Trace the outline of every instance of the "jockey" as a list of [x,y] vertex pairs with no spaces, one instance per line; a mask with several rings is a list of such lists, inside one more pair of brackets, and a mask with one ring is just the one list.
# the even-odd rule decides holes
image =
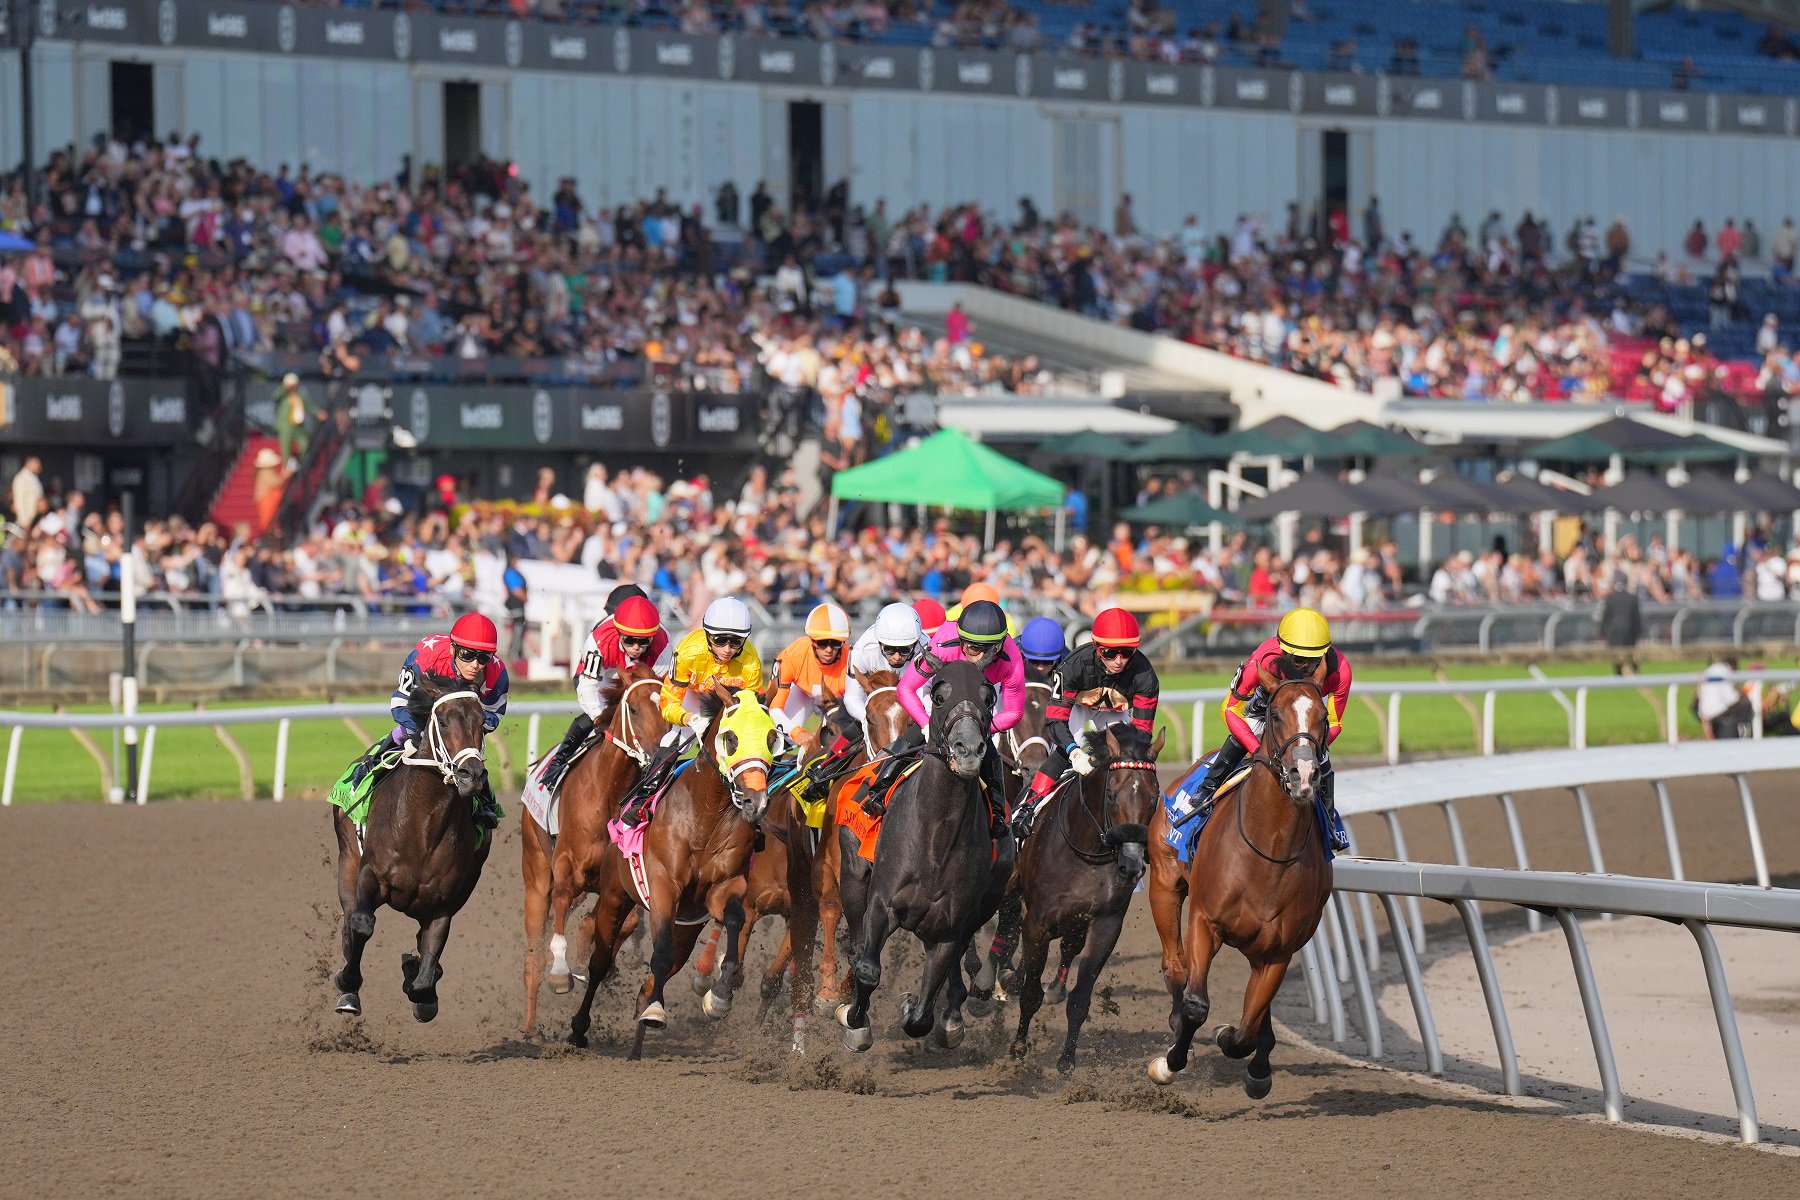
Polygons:
[[[986,601],[1000,606],[1002,602],[998,590],[990,584],[980,581],[969,583],[960,595],[958,603],[947,610],[946,616],[949,621],[956,622],[968,605],[977,601]],[[1017,624],[1009,614],[1006,618],[1006,626],[1008,635],[1016,639],[1021,632]]]
[[1324,685],[1328,728],[1326,747],[1321,750],[1319,789],[1329,821],[1332,850],[1342,852],[1348,849],[1348,839],[1334,805],[1334,775],[1327,748],[1339,736],[1352,682],[1349,659],[1331,646],[1329,625],[1325,617],[1312,609],[1298,608],[1281,618],[1276,635],[1262,643],[1242,665],[1223,703],[1222,713],[1230,735],[1216,754],[1192,801],[1196,810],[1205,811],[1217,789],[1247,755],[1257,752],[1270,698],[1259,683],[1264,670],[1283,680],[1311,676],[1323,658],[1326,666]]
[[[422,677],[463,684],[477,693],[484,711],[484,731],[492,733],[507,710],[509,679],[505,666],[496,655],[498,635],[494,621],[478,613],[467,613],[454,623],[448,636],[433,634],[419,641],[400,669],[397,685],[391,697],[390,713],[396,725],[386,740],[371,748],[362,760],[372,768],[390,743],[396,747],[411,739],[421,739],[421,732],[409,709],[413,688]],[[489,787],[477,798],[475,814],[476,823],[493,829],[502,815]]]
[[865,721],[868,697],[856,675],[885,671],[902,672],[929,644],[917,608],[903,603],[893,603],[881,608],[876,620],[856,641],[850,653],[849,676],[844,695],[844,708],[859,724]]
[[914,602],[911,606],[920,619],[923,634],[928,640],[935,637],[948,618],[944,606],[936,600],[926,597]]
[[1027,683],[1049,684],[1056,666],[1067,652],[1062,627],[1050,617],[1036,617],[1026,624],[1018,639],[1025,664]]
[[1098,728],[1128,720],[1144,733],[1153,732],[1161,687],[1154,667],[1139,649],[1140,631],[1136,619],[1126,610],[1114,607],[1100,612],[1094,622],[1091,641],[1071,652],[1056,668],[1046,714],[1045,737],[1053,749],[1028,787],[1028,803],[1021,803],[1013,819],[1014,833],[1022,839],[1028,834],[1035,814],[1068,768],[1085,777],[1098,767],[1080,741],[1083,730],[1090,725]]
[[590,644],[577,669],[577,696],[581,711],[572,720],[560,744],[545,759],[537,780],[547,793],[554,793],[574,754],[596,727],[604,731],[611,723],[613,709],[606,694],[621,672],[642,664],[661,666],[670,642],[655,606],[636,585],[621,585],[608,598],[608,614],[591,631]]
[[631,793],[622,801],[619,822],[630,828],[641,822],[643,804],[660,784],[666,768],[683,750],[707,732],[710,722],[702,697],[721,684],[729,688],[759,690],[763,681],[762,662],[750,641],[751,615],[743,600],[727,596],[713,601],[704,612],[701,628],[686,634],[676,647],[672,671],[662,686],[659,699],[662,714],[671,727]]
[[[897,688],[900,702],[916,724],[893,743],[887,760],[868,793],[878,805],[904,765],[925,743],[929,714],[922,694],[935,670],[942,662],[965,660],[980,666],[987,681],[997,687],[998,701],[991,719],[990,733],[1001,733],[1017,724],[1023,715],[1025,691],[1023,659],[1017,645],[1007,633],[1005,614],[992,601],[978,600],[965,607],[957,624],[946,623],[926,651],[908,665]],[[983,775],[990,789],[990,803],[1000,808],[1004,794],[1001,758],[991,747],[983,762]],[[996,838],[1005,831],[995,829]]]
[[803,635],[783,650],[776,659],[770,713],[777,726],[803,753],[816,747],[820,737],[802,724],[814,712],[824,716],[828,703],[842,698],[847,688],[849,661],[849,618],[842,608],[832,603],[820,603],[808,614]]

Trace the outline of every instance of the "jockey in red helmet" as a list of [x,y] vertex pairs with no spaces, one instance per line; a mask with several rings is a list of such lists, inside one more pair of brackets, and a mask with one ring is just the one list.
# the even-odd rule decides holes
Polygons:
[[1092,630],[1093,640],[1068,654],[1058,665],[1050,683],[1052,692],[1046,711],[1045,737],[1052,749],[1013,815],[1013,832],[1022,839],[1027,836],[1036,813],[1068,768],[1085,777],[1098,767],[1080,740],[1084,729],[1128,721],[1146,733],[1153,732],[1161,687],[1155,669],[1138,648],[1141,638],[1138,623],[1129,611],[1114,607],[1097,614]]
[[560,744],[551,751],[538,770],[537,780],[547,793],[554,793],[577,750],[596,728],[604,730],[610,725],[613,708],[608,685],[622,672],[640,664],[666,672],[670,640],[656,607],[635,584],[615,590],[609,601],[618,598],[591,632],[589,646],[576,671],[576,692],[581,711],[574,717]]
[[[484,729],[492,733],[507,710],[509,675],[496,653],[498,634],[494,621],[478,613],[468,613],[456,620],[448,636],[435,634],[420,640],[403,663],[389,708],[396,727],[364,757],[372,766],[390,744],[399,745],[421,733],[409,709],[412,691],[422,677],[463,685],[477,694],[484,711]],[[503,815],[489,789],[477,798],[476,822],[492,829]]]

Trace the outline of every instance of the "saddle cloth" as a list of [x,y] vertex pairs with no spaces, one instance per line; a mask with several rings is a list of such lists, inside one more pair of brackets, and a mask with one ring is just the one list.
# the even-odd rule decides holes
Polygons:
[[[1240,784],[1249,774],[1255,764],[1245,763],[1225,780],[1214,794],[1212,802],[1203,809],[1195,809],[1193,799],[1214,756],[1210,755],[1163,797],[1165,813],[1170,827],[1165,839],[1183,866],[1189,865],[1199,837],[1211,815],[1216,811],[1218,801]],[[1315,796],[1314,811],[1327,862],[1335,858],[1331,843],[1331,828],[1322,797]]]
[[[837,791],[836,824],[849,829],[859,840],[859,856],[873,863],[883,817],[870,815],[863,806],[873,780],[886,760],[876,760],[848,775]],[[923,760],[915,760],[902,771],[882,799],[884,809],[901,783],[919,768]]]
[[[385,736],[354,760],[331,789],[328,799],[331,804],[341,809],[359,830],[366,827],[371,799],[377,782],[416,749],[412,740],[400,746],[393,746]],[[390,745],[365,769],[367,755],[383,744]]]
[[596,731],[576,747],[566,764],[556,789],[552,791],[544,786],[542,778],[551,757],[548,753],[532,766],[521,794],[521,801],[538,825],[554,838],[560,834],[560,796],[562,784],[567,780],[575,764],[601,740],[601,734]]

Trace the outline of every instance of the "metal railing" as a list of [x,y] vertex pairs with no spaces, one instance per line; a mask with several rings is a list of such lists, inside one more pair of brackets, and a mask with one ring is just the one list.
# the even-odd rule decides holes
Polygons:
[[1377,897],[1382,903],[1420,1033],[1430,1074],[1443,1073],[1443,1055],[1413,940],[1399,911],[1398,898],[1439,900],[1456,908],[1467,938],[1491,1024],[1506,1095],[1522,1094],[1517,1052],[1478,904],[1494,901],[1554,915],[1566,939],[1598,1069],[1606,1119],[1623,1122],[1623,1095],[1617,1064],[1592,965],[1577,917],[1587,912],[1638,915],[1681,924],[1697,943],[1734,1097],[1741,1141],[1753,1144],[1761,1139],[1754,1094],[1727,979],[1711,927],[1717,925],[1800,932],[1800,891],[1740,885],[1717,885],[1629,877],[1481,868],[1339,858],[1333,865],[1335,889],[1315,940],[1301,956],[1315,1021],[1332,1024],[1334,1040],[1344,1040],[1340,974],[1320,967],[1332,963],[1333,947],[1347,945],[1370,1057],[1384,1058],[1374,987],[1357,935],[1355,912],[1344,896]]
[[[1493,606],[1436,606],[1332,613],[1334,642],[1356,650],[1421,653],[1436,650],[1554,650],[1603,646],[1598,601],[1548,601],[1532,604]],[[1643,603],[1640,645],[1679,648],[1707,645],[1739,645],[1758,640],[1800,640],[1800,603],[1705,600],[1682,603]],[[1145,639],[1145,653],[1179,658],[1227,655],[1247,651],[1262,641],[1275,614],[1268,610],[1215,609],[1189,615],[1172,628],[1158,630]]]
[[[1480,697],[1480,717],[1472,718],[1481,755],[1488,756],[1497,753],[1497,700],[1500,695],[1531,694],[1552,696],[1563,707],[1568,723],[1568,741],[1571,749],[1585,749],[1589,744],[1590,727],[1589,698],[1596,691],[1662,691],[1662,719],[1665,740],[1672,744],[1679,740],[1680,693],[1698,682],[1692,674],[1648,674],[1642,675],[1516,679],[1506,680],[1359,682],[1354,685],[1353,698],[1382,699],[1383,756],[1389,764],[1399,763],[1402,747],[1403,698],[1410,696]],[[1210,748],[1206,732],[1209,712],[1216,712],[1226,696],[1226,689],[1183,689],[1162,693],[1164,704],[1191,704],[1190,746],[1196,757]],[[1732,679],[1748,686],[1752,707],[1760,714],[1764,685],[1800,682],[1800,669],[1739,672]],[[1760,719],[1753,724],[1753,738],[1762,738]]]
[[[1669,743],[1676,742],[1679,691],[1695,684],[1692,675],[1657,676],[1373,683],[1357,686],[1357,694],[1384,699],[1384,757],[1389,764],[1398,763],[1403,744],[1401,737],[1402,699],[1408,696],[1481,696],[1479,739],[1484,756],[1496,753],[1497,697],[1503,693],[1562,696],[1568,711],[1570,748],[1587,749],[1589,725],[1588,695],[1595,690],[1662,689]],[[275,799],[285,792],[285,748],[292,723],[299,721],[386,720],[389,714],[384,703],[337,703],[174,711],[139,712],[133,720],[121,714],[73,714],[0,711],[0,727],[12,729],[0,804],[11,804],[18,745],[24,728],[119,731],[131,724],[143,730],[151,746],[157,726],[226,726],[278,723],[277,763],[273,783]],[[1165,703],[1191,703],[1190,749],[1195,757],[1206,748],[1207,715],[1225,697],[1224,689],[1186,689],[1163,694]],[[528,717],[529,757],[534,757],[542,716],[567,717],[573,713],[572,700],[514,702],[509,715]],[[1800,682],[1800,671],[1772,671],[1738,675],[1749,684],[1752,702],[1760,708],[1760,689],[1765,683]],[[1763,742],[1736,742],[1740,757],[1750,745],[1771,747],[1776,756],[1795,753],[1794,765],[1800,765],[1800,739]],[[371,635],[360,634],[353,638],[335,634],[324,642],[326,668],[353,642],[367,644]],[[239,682],[247,681],[247,658],[257,648],[243,639],[234,647],[231,671]],[[1354,805],[1356,781],[1368,772],[1344,770],[1343,806]],[[139,800],[149,796],[151,751],[147,744],[140,769]],[[139,646],[140,672],[154,663],[154,641]],[[1641,745],[1626,752],[1630,765],[1651,761]],[[1530,753],[1508,755],[1508,765],[1528,761]],[[1602,750],[1582,763],[1611,761]],[[1709,757],[1710,773],[1717,773],[1716,757]],[[1442,764],[1425,764],[1408,770],[1435,768]],[[1746,766],[1743,772],[1773,768]],[[1344,807],[1345,812],[1378,810]],[[1531,786],[1515,783],[1515,791]]]

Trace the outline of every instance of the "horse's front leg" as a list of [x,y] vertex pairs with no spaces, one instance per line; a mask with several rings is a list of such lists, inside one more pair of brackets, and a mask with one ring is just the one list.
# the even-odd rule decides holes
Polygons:
[[379,889],[373,874],[364,872],[362,856],[353,825],[340,809],[332,808],[333,820],[339,850],[337,880],[341,916],[340,935],[344,965],[333,977],[340,994],[335,1006],[337,1012],[353,1016],[361,1014],[360,988],[363,981],[361,961],[365,946],[374,929]]
[[1269,1017],[1270,1008],[1291,961],[1291,955],[1254,963],[1245,994],[1243,1010],[1239,1027],[1221,1026],[1217,1032],[1217,1044],[1227,1056],[1235,1059],[1249,1056],[1244,1083],[1245,1092],[1252,1100],[1267,1097],[1272,1085],[1269,1056],[1276,1043]]
[[700,934],[702,924],[677,925],[674,920],[675,900],[672,894],[657,894],[654,885],[649,921],[649,935],[652,946],[649,975],[640,989],[638,1023],[633,1046],[628,1058],[633,1061],[640,1059],[646,1030],[664,1028],[668,1020],[664,991],[668,979],[686,963]]
[[724,952],[710,987],[701,1000],[703,1012],[714,1019],[723,1019],[731,1011],[734,989],[741,973],[741,954],[748,917],[744,902],[745,880],[739,875],[715,887],[709,899],[709,909],[715,910],[723,931],[720,939]]
[[[1058,1071],[1069,1072],[1075,1067],[1077,1042],[1090,1010],[1092,995],[1099,973],[1110,957],[1122,932],[1125,914],[1122,909],[1117,915],[1096,917],[1089,925],[1080,952],[1080,962],[1075,985],[1068,993],[1066,1006],[1067,1028],[1065,1042],[1057,1063]],[[1065,938],[1063,944],[1065,955],[1065,964],[1059,974],[1059,981],[1066,975],[1068,968],[1066,957],[1073,938]]]
[[846,1029],[845,1044],[852,1051],[865,1051],[873,1045],[873,1035],[869,1023],[869,1001],[881,982],[881,959],[886,943],[894,928],[893,914],[881,897],[873,897],[864,912],[858,939],[859,950],[853,967],[854,993],[852,1001],[839,1007],[837,1013],[839,1021]]
[[1020,927],[1019,944],[1020,962],[1011,986],[1019,1005],[1019,1019],[1016,1034],[1009,1050],[1014,1057],[1022,1057],[1027,1053],[1029,1028],[1042,1003],[1043,995],[1041,976],[1048,954],[1050,935],[1030,910],[1025,910]]
[[[543,972],[543,943],[553,875],[552,848],[549,836],[525,810],[521,822],[521,865],[524,895],[523,913],[526,941],[524,972],[525,1006],[523,1036],[530,1037],[535,1030],[539,990]],[[561,993],[569,989],[569,977],[564,945],[560,942],[553,948],[556,952],[551,981],[552,990]]]
[[1185,883],[1179,862],[1162,838],[1152,834],[1150,845],[1147,890],[1151,913],[1161,946],[1161,968],[1165,984],[1172,998],[1178,1000],[1186,984],[1181,931]]
[[1205,1021],[1210,1010],[1210,1000],[1207,988],[1211,962],[1219,947],[1218,933],[1205,915],[1196,904],[1190,911],[1185,941],[1184,988],[1174,1003],[1171,1018],[1174,1040],[1168,1053],[1152,1061],[1148,1069],[1151,1079],[1159,1084],[1168,1084],[1187,1064],[1194,1033]]
[[415,1020],[429,1023],[438,1013],[437,984],[442,976],[441,957],[449,935],[453,914],[445,913],[421,923],[417,939],[417,953],[402,955],[402,967],[405,992],[412,1001]]

